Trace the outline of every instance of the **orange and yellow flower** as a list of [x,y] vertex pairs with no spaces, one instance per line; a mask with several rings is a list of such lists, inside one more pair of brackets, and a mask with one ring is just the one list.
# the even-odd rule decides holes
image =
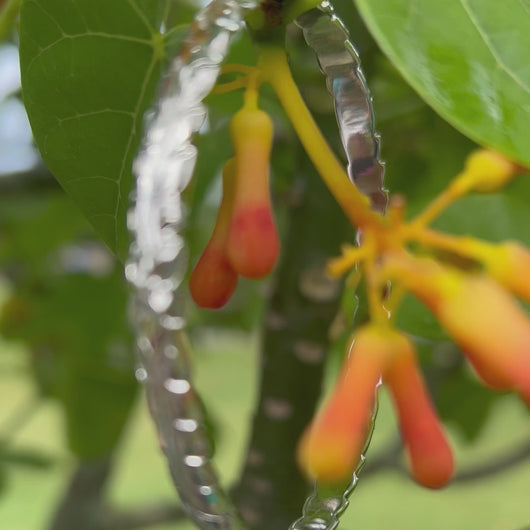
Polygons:
[[[371,323],[358,330],[337,386],[306,432],[300,444],[299,459],[306,472],[322,481],[333,481],[350,477],[359,462],[373,408],[373,393],[379,376],[389,389],[396,411],[412,474],[418,483],[431,488],[440,488],[449,481],[453,470],[453,457],[417,365],[413,345],[407,337],[394,328],[387,309],[396,314],[403,293],[409,291],[428,307],[460,348],[482,381],[494,389],[516,391],[530,407],[530,319],[509,293],[528,300],[530,293],[530,252],[517,242],[496,245],[469,238],[458,238],[432,231],[426,226],[452,202],[472,190],[490,193],[515,176],[514,165],[496,153],[479,151],[472,154],[463,171],[454,182],[419,215],[408,224],[403,219],[403,205],[394,206],[401,211],[390,210],[387,224],[369,224],[363,227],[363,242],[358,246],[343,246],[343,256],[330,260],[328,272],[338,277],[354,267],[366,276]],[[423,245],[423,252],[431,248],[455,254],[477,263],[470,269],[460,269],[454,264],[460,261],[414,255],[408,247],[409,242]],[[394,292],[385,300],[385,287],[390,279]]]
[[229,127],[235,155],[225,165],[223,172],[223,195],[213,233],[190,277],[190,292],[197,305],[204,308],[217,309],[226,304],[236,288],[238,276],[255,279],[262,278],[270,273],[275,265],[279,255],[280,246],[272,209],[269,187],[269,163],[273,134],[272,122],[267,113],[257,107],[257,92],[252,86],[247,92],[244,106],[233,117]]
[[417,482],[427,487],[438,488],[446,484],[453,472],[453,457],[416,364],[414,348],[410,340],[403,334],[389,327],[369,324],[355,331],[339,380],[330,397],[303,436],[299,449],[299,461],[307,474],[325,482],[335,482],[349,479],[358,464],[367,438],[375,401],[376,387],[381,378],[389,388],[398,415],[402,435],[407,451],[412,473]]
[[269,162],[273,132],[272,122],[267,113],[254,106],[245,106],[232,117],[230,131],[235,153],[236,180],[233,209],[227,243],[227,254],[232,265],[239,274],[248,278],[262,278],[271,272],[277,260],[279,252],[279,243],[271,205],[269,187]]
[[[516,391],[530,407],[530,318],[511,295],[530,301],[530,251],[518,242],[492,244],[469,237],[460,238],[431,230],[428,225],[450,204],[469,193],[494,193],[516,176],[521,168],[502,155],[486,149],[479,149],[470,154],[463,169],[441,194],[411,221],[404,220],[405,200],[391,202],[386,218],[371,210],[369,201],[349,180],[342,166],[330,149],[306,107],[291,76],[284,51],[273,48],[262,49],[258,68],[235,66],[229,71],[243,73],[246,77],[227,84],[224,89],[246,87],[244,105],[231,121],[230,132],[235,154],[223,173],[223,198],[213,234],[191,277],[190,289],[198,306],[217,308],[226,303],[236,286],[238,276],[261,278],[271,272],[278,258],[279,244],[269,193],[269,162],[274,128],[269,117],[257,104],[259,83],[270,83],[315,167],[350,221],[363,231],[359,246],[343,246],[343,255],[330,261],[328,273],[338,277],[354,268],[356,277],[364,276],[371,321],[353,333],[339,379],[326,402],[305,432],[299,446],[298,459],[305,472],[323,481],[334,482],[347,480],[357,467],[371,427],[377,387],[382,382],[388,387],[397,415],[412,474],[418,483],[431,488],[440,488],[449,481],[454,467],[452,454],[417,364],[414,346],[408,337],[393,326],[403,293],[410,292],[433,313],[467,358],[481,380],[494,389]],[[387,297],[389,281],[393,288]]]

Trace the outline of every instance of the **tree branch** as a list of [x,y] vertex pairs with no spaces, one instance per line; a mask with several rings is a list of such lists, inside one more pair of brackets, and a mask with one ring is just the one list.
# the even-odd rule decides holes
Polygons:
[[98,459],[80,463],[74,472],[64,496],[53,517],[49,530],[96,530],[101,526],[100,522],[102,502],[105,486],[112,471],[112,456],[108,455]]

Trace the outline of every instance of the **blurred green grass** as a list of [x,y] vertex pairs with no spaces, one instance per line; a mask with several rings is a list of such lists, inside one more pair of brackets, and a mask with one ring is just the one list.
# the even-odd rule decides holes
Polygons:
[[[344,530],[364,529],[433,530],[521,530],[530,528],[530,459],[504,472],[469,483],[456,484],[437,492],[422,489],[396,472],[388,471],[361,479],[341,526]],[[196,363],[196,381],[220,428],[220,437],[216,459],[225,484],[230,484],[237,476],[246,441],[247,429],[254,402],[257,379],[256,339],[243,335],[207,332],[197,344]],[[55,465],[45,470],[10,464],[5,471],[6,485],[0,496],[0,530],[44,530],[65,487],[74,462],[64,445],[62,416],[58,405],[50,401],[40,404],[36,412],[12,440],[12,447],[40,452],[53,459]],[[121,508],[135,508],[172,501],[175,497],[143,398],[137,402],[133,417],[124,434],[119,458],[109,492],[112,503]],[[449,431],[456,450],[458,466],[462,469],[481,462],[524,439],[530,437],[530,417],[525,407],[510,395],[498,402],[477,443],[465,446],[456,433]],[[27,360],[23,349],[0,347],[0,430],[16,408],[32,398],[33,388],[26,372]],[[392,410],[383,394],[375,433],[368,459],[387,443],[396,428]],[[155,526],[151,530],[192,530],[190,523],[173,523]]]

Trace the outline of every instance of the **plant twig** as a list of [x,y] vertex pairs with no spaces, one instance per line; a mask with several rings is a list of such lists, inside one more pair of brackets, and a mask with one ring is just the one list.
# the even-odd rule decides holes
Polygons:
[[75,470],[65,493],[52,519],[49,530],[98,530],[101,525],[101,509],[104,490],[112,471],[113,460],[111,454],[103,457],[89,461],[81,462]]

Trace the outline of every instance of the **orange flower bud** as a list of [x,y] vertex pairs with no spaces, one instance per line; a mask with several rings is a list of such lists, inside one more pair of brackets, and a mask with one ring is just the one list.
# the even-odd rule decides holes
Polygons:
[[454,270],[444,269],[431,260],[413,260],[413,267],[408,271],[414,274],[401,276],[407,288],[427,305],[466,355],[478,374],[485,383],[493,388],[506,390],[511,389],[518,391],[527,401],[530,396],[530,321],[527,315],[507,293],[494,281],[483,275],[466,275]]
[[414,348],[409,339],[402,335],[396,343],[395,354],[384,375],[384,381],[389,386],[393,401],[399,418],[400,428],[410,463],[412,475],[418,483],[430,488],[439,488],[443,486],[450,480],[454,465],[451,449],[445,437],[438,418],[427,392],[416,363]]
[[260,278],[270,273],[277,260],[279,252],[279,243],[272,211],[269,188],[269,162],[273,132],[271,119],[263,110],[244,107],[232,117],[230,131],[235,152],[236,168],[236,185],[232,217],[227,244],[227,252],[231,265],[242,276],[250,278]]
[[233,158],[225,164],[223,171],[223,195],[214,230],[206,247],[191,274],[189,286],[192,297],[197,305],[204,308],[217,309],[226,304],[237,286],[238,275],[229,262],[226,251],[226,245],[233,204],[235,173],[235,164]]
[[211,309],[217,309],[222,307],[227,303],[237,286],[238,276],[228,261],[226,255],[224,247],[216,245],[215,241],[211,241],[204,250],[192,273],[190,280],[190,291],[193,299],[199,307]]
[[338,382],[330,397],[304,434],[299,445],[298,456],[301,467],[310,475],[324,482],[338,482],[350,478],[358,463],[367,437],[374,405],[376,387],[389,357],[393,352],[395,332],[371,325],[367,325],[356,332]]
[[485,277],[471,277],[464,281],[459,293],[440,304],[437,316],[467,356],[481,378],[490,386],[501,389],[513,389],[525,395],[530,395],[530,321],[524,311],[494,282]]

